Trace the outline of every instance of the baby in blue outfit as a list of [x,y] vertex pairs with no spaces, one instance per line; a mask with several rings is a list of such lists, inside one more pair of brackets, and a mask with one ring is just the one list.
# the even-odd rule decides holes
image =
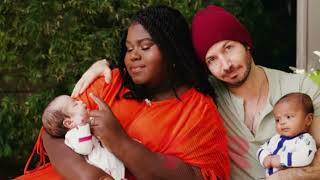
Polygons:
[[311,98],[307,95],[302,93],[291,93],[282,97],[275,105],[273,111],[277,133],[278,133],[265,143],[261,147],[257,152],[258,158],[262,166],[266,168],[266,175],[268,176],[284,168],[293,167],[300,167],[309,165],[313,160],[316,150],[316,143],[312,136],[307,132],[312,122],[314,110]]

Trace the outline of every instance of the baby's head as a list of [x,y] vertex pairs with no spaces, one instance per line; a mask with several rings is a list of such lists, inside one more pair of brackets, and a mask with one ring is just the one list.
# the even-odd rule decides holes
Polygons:
[[298,135],[299,133],[306,132],[311,124],[312,123],[314,110],[311,98],[307,95],[303,93],[289,93],[278,100],[274,107],[273,112],[275,118],[276,124],[276,130],[280,135],[292,137]]
[[88,113],[86,109],[86,105],[81,102],[82,101],[77,101],[66,95],[62,95],[55,98],[55,99],[51,101],[44,111],[42,117],[42,121],[44,129],[51,135],[57,137],[64,137],[64,136],[68,130],[86,122],[87,122],[88,118]]

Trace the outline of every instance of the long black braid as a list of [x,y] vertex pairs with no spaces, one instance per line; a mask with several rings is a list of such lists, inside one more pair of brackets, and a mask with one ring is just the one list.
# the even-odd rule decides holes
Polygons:
[[[173,78],[168,80],[169,84],[176,94],[175,90],[177,85],[176,82],[178,81],[196,88],[199,91],[214,98],[214,90],[208,80],[208,76],[202,64],[198,60],[192,45],[191,35],[188,24],[182,14],[178,10],[165,6],[151,6],[139,11],[131,22],[141,24],[149,33],[153,40],[158,46],[163,57],[167,63],[169,77]],[[125,67],[124,61],[127,49],[125,45],[127,33],[127,30],[121,41],[119,60],[119,67],[123,81],[123,85],[131,90],[130,95],[126,94],[126,97],[130,97],[139,100],[145,99],[147,94],[141,86],[134,84]]]

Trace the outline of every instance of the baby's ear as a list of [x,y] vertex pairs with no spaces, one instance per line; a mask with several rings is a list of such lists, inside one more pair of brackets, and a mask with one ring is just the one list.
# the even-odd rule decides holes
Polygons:
[[306,117],[306,121],[307,121],[306,125],[309,126],[312,124],[313,118],[314,117],[313,113],[308,113]]
[[65,118],[63,121],[63,125],[67,128],[69,129],[73,128],[73,123],[72,119],[68,117],[69,118]]

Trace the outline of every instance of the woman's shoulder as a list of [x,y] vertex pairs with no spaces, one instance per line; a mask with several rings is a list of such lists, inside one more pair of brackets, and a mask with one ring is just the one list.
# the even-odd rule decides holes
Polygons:
[[194,101],[199,104],[212,106],[215,107],[216,107],[216,105],[213,99],[214,98],[208,95],[206,95],[194,88],[191,88],[190,91],[190,95],[191,101]]
[[212,97],[208,95],[206,95],[200,92],[196,89],[195,88],[191,88],[181,96],[182,101],[187,108],[185,109],[189,109],[194,112],[204,113],[213,114],[218,114],[217,107]]

